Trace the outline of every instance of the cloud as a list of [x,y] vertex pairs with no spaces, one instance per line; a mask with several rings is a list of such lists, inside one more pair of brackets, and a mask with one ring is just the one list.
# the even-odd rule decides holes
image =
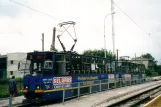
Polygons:
[[[8,52],[20,51],[25,52],[36,50],[41,50],[41,34],[44,33],[45,35],[45,50],[49,50],[51,45],[52,37],[52,30],[54,26],[61,22],[61,20],[66,21],[74,21],[77,23],[75,24],[78,41],[75,48],[76,51],[81,52],[86,49],[95,49],[104,48],[104,30],[103,26],[104,22],[104,17],[110,13],[111,9],[110,5],[111,5],[110,1],[104,0],[77,0],[79,1],[71,0],[58,0],[60,1],[52,0],[28,0],[24,1],[18,0],[13,0],[15,1],[50,15],[53,17],[37,12],[27,8],[5,0],[0,0],[0,37],[1,35],[0,43],[0,49],[7,53]],[[161,26],[159,25],[161,17],[160,12],[160,0],[155,0],[152,4],[152,1],[148,0],[136,1],[134,0],[130,1],[126,0],[120,1],[115,0],[116,3],[142,27],[146,31],[151,33],[153,40],[139,28],[130,20],[115,6],[116,13],[114,16],[115,26],[115,37],[116,49],[122,50],[118,53],[121,55],[125,55],[134,56],[134,53],[137,53],[138,57],[143,52],[150,52],[158,58],[160,48],[154,43],[160,39],[160,30]],[[112,51],[112,37],[111,16],[106,17],[106,33],[107,49]],[[62,40],[69,50],[74,41],[66,34],[62,36]],[[62,50],[59,42],[56,39],[56,47],[60,50]],[[143,37],[143,40],[140,38]]]

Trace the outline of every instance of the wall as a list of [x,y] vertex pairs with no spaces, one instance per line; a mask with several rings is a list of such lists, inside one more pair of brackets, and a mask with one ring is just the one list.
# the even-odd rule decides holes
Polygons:
[[149,61],[142,61],[143,65],[144,64],[146,69],[148,69],[149,65]]
[[7,56],[3,55],[4,56],[0,56],[0,78],[7,78],[7,74],[6,76],[7,72],[7,65],[6,60],[7,62]]
[[[23,72],[19,72],[18,69],[18,65],[19,61],[27,59],[26,58],[27,54],[25,53],[8,53],[7,56],[7,78],[11,78],[12,76],[13,75],[16,77],[23,77]],[[13,71],[13,74],[12,73]]]
[[[146,69],[148,69],[150,63],[148,59],[143,58],[142,61],[142,62],[145,66]],[[136,58],[136,62],[135,59],[131,59],[133,60],[130,62],[141,64],[141,59],[140,58]]]

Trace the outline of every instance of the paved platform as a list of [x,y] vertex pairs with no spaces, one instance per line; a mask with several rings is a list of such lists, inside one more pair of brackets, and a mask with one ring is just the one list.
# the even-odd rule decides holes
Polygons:
[[[24,96],[18,96],[20,97],[16,97],[12,98],[12,105],[18,104],[23,102],[22,101],[24,98],[25,100]],[[7,98],[3,100],[0,100],[0,107],[6,106],[7,107],[8,107],[9,103],[9,99]]]
[[52,106],[57,107],[91,107],[100,106],[96,104],[98,104],[111,98],[115,96],[118,96],[125,93],[139,89],[142,89],[140,88],[145,89],[143,88],[147,89],[145,88],[150,87],[155,84],[161,84],[161,81],[152,81],[154,82],[150,82],[142,84],[141,84],[130,86],[128,86],[120,88],[109,90],[105,91],[92,94],[83,96],[79,98],[77,98],[67,101],[64,102],[64,106],[63,103],[51,104],[52,105],[42,106],[43,107],[54,107]]

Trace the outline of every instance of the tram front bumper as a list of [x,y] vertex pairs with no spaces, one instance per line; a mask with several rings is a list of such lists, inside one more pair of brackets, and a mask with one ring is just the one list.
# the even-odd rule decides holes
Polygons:
[[41,98],[42,96],[43,90],[32,90],[34,91],[26,90],[25,89],[21,91],[23,92],[23,93],[26,98],[29,99]]
[[[33,92],[38,93],[42,93],[44,91],[42,90],[36,90]],[[23,94],[24,93],[30,92],[27,90],[22,90]]]

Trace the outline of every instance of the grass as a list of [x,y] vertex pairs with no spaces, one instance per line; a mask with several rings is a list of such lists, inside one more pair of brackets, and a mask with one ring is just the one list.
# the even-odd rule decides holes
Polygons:
[[[0,81],[0,98],[3,98],[11,96],[9,95],[8,86],[8,79],[4,80],[5,79],[1,80]],[[17,89],[20,90],[24,89],[23,88],[23,84],[21,79],[16,79],[17,85]],[[19,96],[23,94],[21,93],[23,92],[19,91],[18,92],[16,96]]]

